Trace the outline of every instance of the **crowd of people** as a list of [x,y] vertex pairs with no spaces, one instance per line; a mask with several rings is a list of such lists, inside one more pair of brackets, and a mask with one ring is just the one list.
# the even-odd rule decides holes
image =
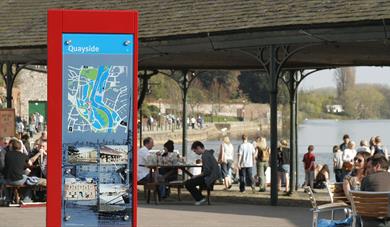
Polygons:
[[355,149],[355,144],[347,134],[343,136],[343,143],[339,146],[334,146],[334,156],[333,160],[335,177],[337,182],[343,182],[344,193],[348,196],[350,190],[375,191],[390,191],[390,174],[387,170],[389,165],[388,160],[388,151],[382,144],[382,139],[378,136],[372,137],[369,142],[361,139],[359,148]]
[[[30,147],[30,139],[27,133],[20,135],[19,134],[15,137],[7,137],[3,138],[2,145],[0,148],[0,183],[4,198],[2,199],[7,204],[12,203],[15,198],[12,195],[12,191],[7,187],[2,187],[5,185],[11,186],[34,185],[46,186],[47,164],[47,131],[42,131],[40,137]],[[45,192],[38,192],[32,195],[32,190],[27,187],[21,192],[22,196],[22,202],[43,201],[46,199]]]
[[[266,179],[265,172],[269,165],[271,152],[266,140],[264,137],[258,137],[253,142],[249,142],[247,135],[242,135],[242,142],[237,148],[237,153],[235,153],[235,149],[229,138],[225,136],[220,144],[218,154],[214,155],[215,151],[206,149],[203,143],[196,141],[192,144],[191,149],[194,153],[201,156],[202,169],[199,173],[184,182],[186,188],[195,200],[195,205],[199,205],[205,203],[207,199],[201,194],[201,189],[210,187],[219,179],[223,179],[224,190],[229,190],[232,186],[234,180],[238,174],[239,191],[243,193],[246,191],[246,187],[250,187],[252,192],[256,192],[255,183],[258,180],[260,193],[266,191]],[[372,137],[369,143],[363,139],[360,143],[360,147],[355,148],[355,144],[348,135],[344,135],[342,144],[333,146],[333,166],[335,177],[337,182],[343,182],[343,188],[344,192],[349,199],[349,190],[376,191],[390,191],[390,175],[387,149],[383,146],[380,136]],[[330,180],[329,165],[316,164],[315,153],[315,146],[309,145],[302,159],[305,172],[305,181],[304,185],[312,188],[313,190],[319,188],[325,188]],[[277,152],[278,190],[281,191],[283,184],[285,188],[284,192],[289,194],[290,151],[287,140],[281,140]],[[153,145],[153,140],[149,137],[144,140],[144,147],[140,150],[138,160],[141,165],[144,159]],[[138,170],[138,181],[142,182],[150,179],[149,169],[141,167]],[[168,140],[164,145],[164,151],[161,155],[166,155],[165,152],[173,152],[173,141]],[[161,170],[165,173],[172,171],[175,173],[169,180],[177,180],[177,174],[176,170],[169,168]],[[368,221],[381,223],[386,222],[384,226],[390,225],[387,220],[375,220]],[[160,190],[161,195],[166,195],[168,189],[162,186]],[[253,167],[256,167],[256,174],[252,173]],[[163,177],[160,174],[158,178]]]
[[[166,115],[161,115],[157,117],[150,116],[146,118],[142,119],[143,120],[142,125],[143,131],[171,130],[180,129],[181,129],[183,124],[182,119],[178,116],[172,114],[168,114]],[[187,127],[191,129],[201,129],[205,126],[204,119],[202,116],[198,115],[199,116],[191,116],[186,118]],[[139,127],[141,127],[141,120],[138,121]]]
[[[202,165],[202,168],[194,168],[202,171],[190,171],[195,173],[193,178],[189,179],[186,183],[186,187],[191,193],[195,199],[197,205],[204,203],[204,198],[196,188],[203,182],[205,188],[217,180],[222,179],[224,190],[230,190],[236,178],[239,184],[239,191],[245,193],[246,187],[250,187],[252,192],[256,193],[256,181],[259,186],[258,192],[266,192],[266,171],[269,165],[270,157],[270,150],[265,137],[257,137],[253,142],[249,142],[247,135],[242,135],[242,142],[237,148],[237,153],[235,153],[235,149],[228,136],[224,137],[217,154],[215,155],[216,151],[206,149],[202,143],[198,141],[194,142],[191,148],[197,155],[203,155],[195,162]],[[285,192],[288,192],[289,185],[288,178],[290,169],[289,164],[289,158],[290,152],[286,140],[282,140],[278,149],[278,160],[279,190],[282,186],[283,181],[285,185]],[[159,168],[159,176],[151,175],[148,168],[140,166],[138,169],[138,183],[143,184],[151,180],[152,177],[162,182],[167,182],[177,180],[177,169],[168,167]],[[140,165],[145,165],[147,161],[147,157],[154,145],[153,139],[148,137],[143,140],[143,146],[138,152],[138,161]],[[169,140],[164,144],[164,150],[155,154],[163,157],[173,152],[174,146],[173,141]],[[169,188],[161,185],[159,189],[162,198],[169,196]],[[251,172],[255,166],[256,174]],[[212,178],[212,182],[208,181]]]

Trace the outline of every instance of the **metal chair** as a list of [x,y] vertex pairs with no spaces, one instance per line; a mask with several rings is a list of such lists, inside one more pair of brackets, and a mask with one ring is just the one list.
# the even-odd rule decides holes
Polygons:
[[[317,202],[314,196],[312,189],[309,187],[305,186],[304,189],[305,191],[309,196],[312,207],[311,212],[312,210],[313,216],[312,223],[312,227],[317,227],[318,223],[318,219],[319,213],[324,212],[332,212],[336,210],[344,210],[347,208],[349,208],[349,205],[343,202],[331,203],[324,204],[320,205],[317,205]],[[333,213],[332,215],[332,221],[333,219]]]
[[352,227],[355,227],[359,218],[360,226],[363,226],[363,221],[365,218],[370,219],[378,219],[378,221],[381,219],[390,219],[390,192],[377,192],[355,191],[350,191],[353,218]]
[[[348,205],[350,204],[350,202],[344,192],[343,186],[343,182],[327,182],[326,185],[329,195],[331,203],[344,203]],[[349,207],[346,211],[345,209],[346,216],[350,216],[351,214],[351,210]],[[331,216],[333,221],[334,218],[334,211],[332,209]]]

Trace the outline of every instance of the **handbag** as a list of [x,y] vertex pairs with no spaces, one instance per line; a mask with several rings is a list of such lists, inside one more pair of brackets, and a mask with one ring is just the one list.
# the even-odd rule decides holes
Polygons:
[[344,162],[343,165],[343,170],[347,171],[348,172],[352,170],[353,166],[350,162]]

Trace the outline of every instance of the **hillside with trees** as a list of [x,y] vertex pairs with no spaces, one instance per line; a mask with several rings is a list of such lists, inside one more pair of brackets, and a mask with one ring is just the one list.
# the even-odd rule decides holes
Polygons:
[[[315,118],[330,119],[334,118],[345,119],[386,119],[390,118],[390,87],[385,85],[373,84],[356,84],[355,80],[355,72],[354,68],[343,68],[335,70],[335,76],[336,88],[326,88],[306,91],[300,90],[298,94],[298,109],[300,118]],[[192,83],[188,93],[188,103],[192,108],[202,103],[240,103],[244,100],[253,103],[269,103],[268,86],[268,78],[264,73],[257,71],[222,71],[210,71],[201,73]],[[167,102],[177,105],[177,109],[180,110],[182,94],[177,82],[165,75],[159,74],[150,78],[149,85],[149,92],[145,100],[155,102]],[[285,116],[287,116],[289,95],[286,87],[283,83],[279,82],[279,89],[278,102]],[[326,105],[342,105],[345,112],[333,114],[327,112]]]

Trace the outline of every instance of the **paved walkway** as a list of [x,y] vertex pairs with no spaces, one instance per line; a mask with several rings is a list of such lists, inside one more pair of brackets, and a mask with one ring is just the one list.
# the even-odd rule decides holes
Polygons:
[[0,227],[44,227],[45,225],[46,211],[46,207],[32,208],[7,207],[0,207]]
[[[260,226],[285,227],[309,227],[311,224],[311,213],[309,209],[309,202],[306,195],[300,190],[295,196],[291,197],[280,195],[279,200],[280,206],[269,206],[269,192],[252,194],[248,192],[244,194],[238,192],[235,187],[231,190],[226,192],[222,190],[220,185],[216,185],[215,191],[212,192],[211,205],[193,206],[193,200],[185,189],[182,193],[182,197],[183,201],[178,201],[176,191],[173,191],[171,197],[163,201],[158,205],[154,205],[154,201],[150,204],[146,204],[143,195],[143,191],[138,192],[140,198],[138,212],[138,227],[190,227],[194,226],[211,227],[232,227],[239,226],[243,227]],[[45,208],[32,208],[0,207],[0,227],[45,227]],[[327,193],[321,191],[315,195],[317,199],[325,201],[329,200]]]
[[[158,205],[141,203],[138,209],[138,227],[193,227],[191,226],[213,227],[239,226],[246,227],[264,226],[297,227],[309,227],[311,222],[311,214],[308,208],[290,207],[277,207],[242,204],[220,203],[216,202],[211,205],[195,206],[190,202],[184,201],[182,202],[172,202]],[[0,227],[45,227],[45,208],[22,208],[0,207]]]
[[181,202],[180,204],[176,203],[163,204],[159,205],[143,204],[139,204],[138,215],[138,227],[190,227],[194,226],[211,227],[232,227],[236,226],[247,227],[269,226],[276,227],[307,227],[311,226],[311,214],[308,208],[290,207],[277,207],[242,204],[220,203],[214,203],[211,205],[195,206],[191,203],[187,202]]

